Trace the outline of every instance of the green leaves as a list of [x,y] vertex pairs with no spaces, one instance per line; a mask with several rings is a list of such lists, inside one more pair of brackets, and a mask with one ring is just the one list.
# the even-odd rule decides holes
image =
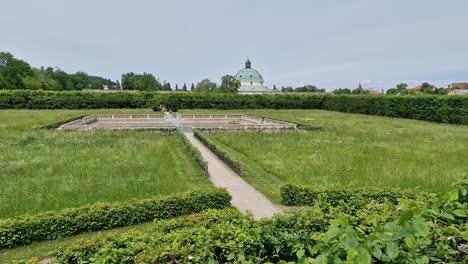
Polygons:
[[0,220],[0,248],[5,248],[28,244],[33,241],[50,240],[90,231],[104,230],[116,227],[132,225],[156,219],[161,219],[199,212],[210,208],[221,209],[229,206],[231,197],[225,189],[214,189],[206,191],[197,191],[158,198],[125,201],[121,202],[107,203],[98,203],[77,208],[72,208],[57,212],[50,212],[10,219],[4,219]]
[[397,258],[399,253],[399,248],[397,244],[393,242],[389,242],[385,250],[385,254],[383,255],[382,260],[387,261],[391,261]]

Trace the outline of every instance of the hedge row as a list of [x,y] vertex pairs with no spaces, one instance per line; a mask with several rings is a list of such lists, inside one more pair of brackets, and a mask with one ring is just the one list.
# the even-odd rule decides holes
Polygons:
[[444,96],[422,95],[418,96],[362,95],[251,95],[225,94],[161,94],[148,92],[126,93],[66,92],[14,90],[12,91],[0,91],[0,109],[68,109],[127,108],[146,108],[150,107],[159,110],[160,105],[165,105],[169,110],[176,111],[180,109],[319,109],[343,112],[412,119],[455,124],[468,124],[468,96]]
[[200,151],[195,147],[192,144],[183,133],[179,130],[178,130],[177,134],[183,142],[189,152],[194,158],[197,162],[201,168],[205,170],[205,173],[207,173],[207,168],[208,164],[202,156]]
[[156,105],[154,93],[147,92],[129,93],[102,93],[92,92],[68,91],[60,92],[35,90],[37,91],[25,90],[0,90],[0,109],[103,109],[126,108],[151,108]]
[[343,203],[351,204],[355,206],[367,205],[370,201],[397,203],[399,198],[415,198],[416,196],[414,192],[403,190],[377,189],[369,188],[337,189],[324,189],[288,184],[281,187],[280,192],[282,204],[290,206],[311,206],[319,204],[325,204],[328,206],[337,206]]
[[193,129],[193,132],[196,138],[197,138],[207,147],[217,156],[222,160],[233,170],[238,174],[241,176],[244,174],[244,166],[238,161],[229,156],[227,153],[219,149],[215,144],[211,142],[207,135],[201,131],[197,129]]
[[208,209],[219,209],[229,207],[231,197],[227,191],[223,189],[213,189],[206,191],[197,191],[160,198],[156,198],[107,203],[98,203],[77,208],[66,209],[59,212],[50,212],[0,220],[0,248],[6,248],[28,244],[34,241],[50,240],[91,231],[103,230],[136,224],[157,219],[161,219],[199,212]]

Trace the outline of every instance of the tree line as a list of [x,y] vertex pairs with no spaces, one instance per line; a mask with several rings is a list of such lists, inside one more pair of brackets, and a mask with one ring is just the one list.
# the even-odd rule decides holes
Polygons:
[[[32,67],[25,61],[15,58],[11,53],[5,52],[0,52],[0,89],[7,90],[23,89],[32,90],[71,90],[94,89],[115,89],[149,91],[190,91],[198,93],[207,93],[211,92],[220,93],[236,93],[242,84],[231,75],[226,75],[221,78],[221,83],[219,84],[208,79],[204,79],[196,84],[192,83],[189,90],[185,82],[181,88],[176,84],[173,89],[170,82],[163,81],[162,84],[152,73],[147,73],[139,74],[132,72],[122,74],[121,79],[121,85],[118,80],[114,81],[102,77],[89,75],[85,72],[81,71],[71,74],[64,71],[57,67],[44,67],[36,68]],[[408,85],[404,83],[397,84],[396,86],[387,90],[385,94],[392,95],[431,94],[438,95],[442,95],[447,93],[444,88],[438,88],[426,82],[417,91],[413,89],[408,89]],[[313,85],[306,85],[294,88],[290,86],[285,87],[281,87],[281,92],[292,93],[325,93],[325,89],[317,87]],[[335,89],[333,94],[370,94],[369,89],[364,89],[360,83],[356,89],[343,88]],[[275,84],[273,90],[278,91]]]
[[25,61],[15,58],[11,53],[5,52],[0,52],[0,89],[9,90],[21,89],[36,90],[78,90],[94,88],[101,89],[105,87],[114,88],[118,88],[120,85],[118,81],[114,82],[109,79],[97,76],[91,76],[84,72],[77,72],[73,74],[67,73],[59,68],[45,67],[36,68],[32,67]]

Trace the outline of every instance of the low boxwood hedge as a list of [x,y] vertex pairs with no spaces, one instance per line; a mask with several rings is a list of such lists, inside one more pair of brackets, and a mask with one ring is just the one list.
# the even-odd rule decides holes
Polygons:
[[342,203],[357,205],[365,205],[371,201],[397,203],[399,198],[414,198],[417,196],[414,192],[406,190],[381,189],[371,188],[334,189],[322,189],[309,186],[300,186],[291,184],[287,184],[281,187],[280,192],[282,204],[290,206],[311,206],[319,204],[326,204],[330,206],[337,206]]
[[136,224],[157,219],[161,219],[199,212],[208,209],[221,209],[230,206],[230,202],[231,196],[225,189],[210,189],[212,190],[196,191],[164,197],[108,203],[98,203],[77,208],[66,209],[62,211],[41,213],[33,215],[26,215],[18,218],[0,219],[0,248],[6,248],[28,244],[34,241],[49,240],[91,231],[103,230]]
[[198,149],[192,145],[184,134],[179,130],[178,130],[177,134],[181,139],[189,152],[194,158],[197,162],[197,163],[201,168],[205,170],[205,174],[207,172],[207,168],[208,164],[202,156],[202,155]]
[[213,143],[211,141],[205,133],[197,129],[193,129],[194,136],[197,138],[207,147],[218,157],[222,160],[234,171],[241,176],[243,176],[244,172],[244,166],[237,160],[231,157],[225,152],[221,150]]

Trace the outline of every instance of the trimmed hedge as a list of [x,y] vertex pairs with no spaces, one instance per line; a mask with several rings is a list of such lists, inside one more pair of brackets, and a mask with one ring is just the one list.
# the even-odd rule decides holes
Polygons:
[[207,161],[205,161],[201,154],[201,152],[195,147],[194,147],[184,134],[179,130],[178,130],[177,134],[179,137],[183,142],[189,152],[194,158],[201,168],[204,169],[205,173],[207,173],[207,168],[208,164]]
[[409,198],[413,199],[417,197],[414,192],[403,190],[377,189],[373,188],[334,189],[321,189],[308,186],[299,186],[290,184],[286,184],[280,188],[280,192],[282,204],[290,206],[311,206],[322,203],[332,206],[337,206],[343,203],[358,205],[365,205],[372,201],[383,202],[389,202],[394,204],[398,204],[398,199],[403,198]]
[[208,209],[221,209],[230,206],[231,195],[224,189],[213,189],[205,191],[196,191],[159,198],[136,200],[108,203],[98,203],[77,208],[66,209],[58,212],[49,212],[15,218],[4,219],[0,220],[0,248],[6,248],[28,244],[34,241],[51,240],[86,232],[102,230],[137,224],[148,221],[167,218],[199,212]]
[[126,93],[104,93],[92,92],[72,91],[54,92],[56,91],[28,90],[0,90],[0,109],[99,109],[130,108],[152,108],[158,105],[154,93],[148,92]]
[[238,174],[243,177],[244,171],[244,166],[238,161],[229,156],[227,153],[219,149],[214,143],[210,142],[210,140],[206,134],[201,131],[197,129],[193,129],[194,136],[197,138],[207,147],[217,156],[222,160],[233,170]]
[[281,94],[273,95],[266,94],[262,95],[214,94],[161,94],[150,92],[123,93],[106,93],[70,91],[64,92],[20,90],[2,90],[0,94],[0,109],[88,109],[111,108],[152,108],[159,111],[159,105],[165,105],[169,110],[174,111],[181,109],[317,109],[400,118],[407,118],[435,122],[468,125],[468,96],[445,96],[423,95],[401,96],[379,95],[285,95]]

